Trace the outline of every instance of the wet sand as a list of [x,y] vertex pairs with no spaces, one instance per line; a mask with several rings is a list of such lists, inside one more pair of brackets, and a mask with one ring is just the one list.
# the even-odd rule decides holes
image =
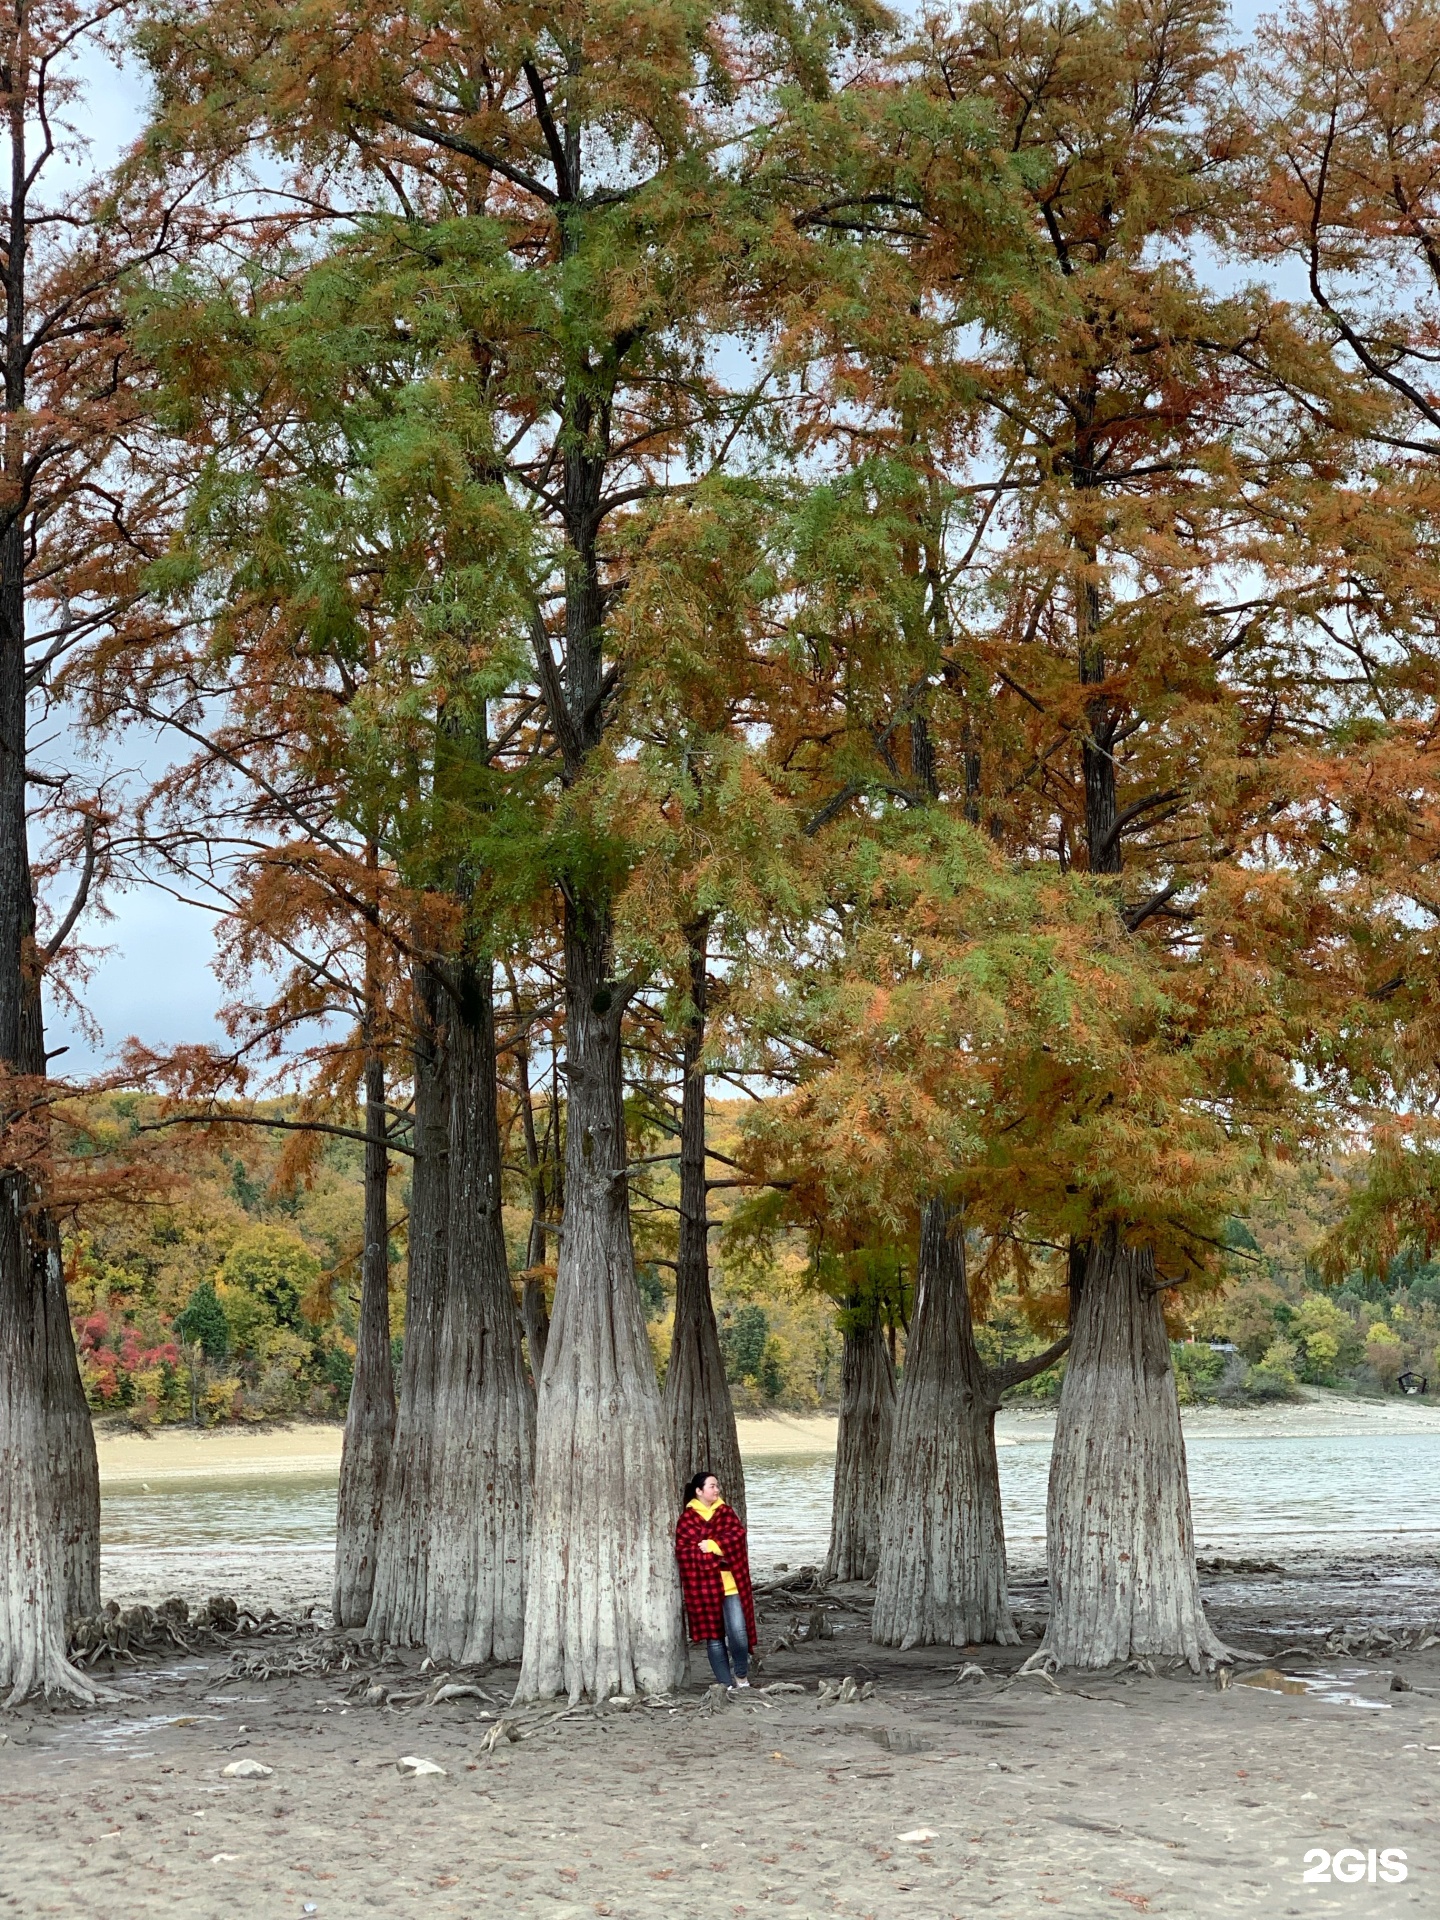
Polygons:
[[[0,1917],[58,1914],[92,1920],[364,1920],[472,1920],[479,1914],[560,1920],[751,1920],[777,1908],[802,1920],[1031,1920],[1042,1915],[1389,1915],[1440,1911],[1440,1647],[1419,1648],[1440,1625],[1435,1552],[1411,1544],[1297,1549],[1279,1536],[1251,1561],[1220,1563],[1203,1580],[1210,1617],[1243,1655],[1235,1676],[1260,1667],[1311,1677],[1257,1687],[1168,1672],[1017,1677],[1043,1626],[1048,1597],[1041,1568],[1015,1567],[1013,1595],[1026,1640],[1020,1649],[877,1649],[868,1641],[868,1591],[842,1587],[821,1598],[830,1634],[768,1653],[756,1686],[802,1687],[704,1711],[705,1663],[692,1652],[690,1687],[672,1702],[629,1709],[512,1711],[513,1669],[477,1676],[489,1697],[366,1706],[366,1685],[418,1692],[418,1655],[380,1663],[371,1649],[347,1672],[264,1673],[253,1664],[312,1659],[325,1642],[315,1631],[241,1640],[236,1648],[96,1671],[124,1697],[90,1714],[35,1706],[0,1718]],[[282,1430],[105,1437],[100,1446],[106,1485],[334,1473],[341,1429],[301,1425]],[[1191,1433],[1315,1435],[1435,1432],[1440,1409],[1313,1394],[1302,1407],[1187,1411]],[[833,1450],[833,1421],[744,1422],[741,1441],[751,1458]],[[817,1597],[776,1588],[762,1600],[762,1644],[808,1630]],[[286,1603],[254,1557],[232,1567],[218,1548],[206,1571],[243,1599]],[[1359,1848],[1359,1883],[1303,1884],[1308,1849]],[[1020,1447],[1048,1437],[1049,1412],[1007,1408],[999,1437]],[[1404,1882],[1368,1881],[1369,1849],[1404,1849]],[[816,1682],[873,1681],[871,1700],[819,1705]],[[396,1763],[409,1754],[435,1762],[444,1774],[404,1778]],[[222,1770],[249,1758],[273,1771],[247,1781]],[[1399,1647],[1356,1638],[1378,1627],[1399,1637]],[[317,1555],[312,1585],[328,1585],[328,1555]],[[521,1738],[494,1737],[503,1718]]]
[[[405,1693],[415,1662],[323,1676],[244,1677],[220,1654],[149,1672],[121,1669],[125,1703],[88,1714],[40,1709],[0,1718],[0,1914],[201,1920],[467,1919],[479,1915],[566,1920],[743,1920],[779,1909],[801,1920],[914,1920],[1141,1913],[1180,1916],[1394,1915],[1440,1911],[1440,1650],[1327,1662],[1318,1622],[1285,1666],[1342,1676],[1354,1704],[1174,1674],[1015,1678],[1024,1648],[887,1652],[868,1643],[863,1589],[839,1589],[829,1637],[768,1656],[756,1684],[804,1687],[703,1712],[703,1662],[691,1655],[692,1688],[661,1706],[512,1715],[520,1740],[495,1739],[514,1671],[484,1675],[489,1700],[365,1706],[361,1694],[372,1679]],[[1408,1876],[1402,1884],[1301,1884],[1306,1850],[1346,1848],[1403,1848]],[[1295,1641],[1264,1634],[1250,1609],[1217,1604],[1217,1623],[1261,1660]],[[815,1683],[848,1674],[875,1682],[872,1700],[819,1706]],[[762,1612],[763,1639],[808,1613],[811,1599],[773,1595]],[[308,1641],[250,1641],[238,1659],[285,1660]],[[405,1779],[396,1763],[409,1754],[436,1762],[444,1774]],[[273,1769],[253,1781],[224,1776],[237,1759]],[[1396,1669],[1417,1691],[1389,1692]],[[956,1680],[968,1657],[985,1677]]]

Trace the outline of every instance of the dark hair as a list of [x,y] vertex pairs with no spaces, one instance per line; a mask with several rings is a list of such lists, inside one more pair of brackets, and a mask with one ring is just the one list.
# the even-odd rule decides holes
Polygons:
[[712,1469],[706,1468],[696,1473],[687,1481],[684,1491],[684,1498],[687,1503],[698,1495],[703,1487],[706,1480],[712,1477]]

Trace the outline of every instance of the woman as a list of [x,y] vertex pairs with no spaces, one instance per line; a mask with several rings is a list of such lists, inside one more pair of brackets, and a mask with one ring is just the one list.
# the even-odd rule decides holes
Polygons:
[[676,1550],[691,1641],[704,1642],[715,1679],[724,1688],[748,1689],[749,1658],[757,1640],[746,1531],[735,1511],[724,1502],[717,1478],[708,1470],[695,1474],[685,1486],[685,1505],[676,1527]]

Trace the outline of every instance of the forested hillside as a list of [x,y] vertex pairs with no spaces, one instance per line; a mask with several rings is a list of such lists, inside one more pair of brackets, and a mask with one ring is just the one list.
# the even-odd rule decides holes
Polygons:
[[[216,1423],[296,1417],[343,1418],[350,1389],[360,1297],[359,1261],[363,1230],[363,1143],[326,1136],[308,1166],[297,1173],[289,1161],[296,1137],[286,1130],[249,1125],[197,1140],[178,1127],[149,1138],[160,1196],[93,1206],[66,1239],[66,1278],[85,1389],[94,1412],[140,1426],[169,1421]],[[722,1345],[737,1404],[749,1409],[833,1407],[838,1397],[841,1342],[831,1299],[812,1280],[800,1246],[783,1247],[767,1262],[716,1260],[715,1289]],[[664,1373],[673,1322],[676,1175],[660,1168],[636,1206],[641,1285],[657,1367]],[[85,1103],[96,1146],[112,1148],[160,1120],[158,1100],[118,1093]],[[391,1314],[396,1368],[403,1350],[405,1229],[410,1195],[409,1161],[396,1155],[391,1171]],[[526,1269],[528,1200],[518,1170],[511,1173],[504,1216],[511,1267],[518,1284]],[[712,1137],[722,1147],[736,1135],[737,1109],[719,1102],[712,1111]],[[282,1119],[294,1113],[293,1103],[273,1102],[260,1109]],[[539,1271],[553,1293],[553,1272]]]
[[[1247,1385],[1263,1394],[1283,1394],[1301,1383],[1368,1394],[1395,1391],[1398,1377],[1407,1371],[1440,1384],[1440,1265],[1407,1247],[1368,1271],[1352,1264],[1335,1271],[1335,1234],[1349,1197],[1365,1178],[1364,1160],[1330,1166],[1282,1169],[1248,1222],[1231,1222],[1230,1283],[1224,1293],[1199,1302],[1193,1316],[1196,1333],[1232,1342],[1248,1368]],[[1182,1373],[1203,1396],[1215,1391],[1239,1369],[1197,1352],[1177,1356]]]
[[[235,1128],[224,1145],[183,1138],[179,1129],[154,1143],[161,1189],[151,1197],[95,1207],[66,1238],[66,1276],[84,1383],[92,1409],[142,1425],[169,1420],[261,1419],[301,1414],[342,1417],[351,1380],[363,1197],[360,1143],[329,1138],[304,1179],[277,1179],[290,1134],[257,1127]],[[94,1101],[87,1116],[101,1145],[155,1122],[159,1102],[122,1093]],[[397,1311],[403,1315],[403,1282],[397,1289]],[[404,1245],[395,1243],[390,1256],[398,1263]]]
[[[86,1394],[94,1413],[134,1425],[343,1417],[351,1383],[360,1297],[359,1257],[363,1230],[363,1144],[327,1136],[303,1171],[293,1169],[294,1135],[279,1128],[234,1126],[220,1139],[164,1131],[153,1147],[162,1196],[93,1207],[66,1240],[67,1284]],[[1284,1170],[1249,1222],[1232,1221],[1228,1286],[1171,1315],[1177,1373],[1185,1399],[1286,1397],[1301,1383],[1365,1393],[1391,1392],[1406,1369],[1440,1380],[1440,1266],[1403,1252],[1378,1277],[1352,1269],[1338,1284],[1324,1279],[1319,1262],[1326,1234],[1342,1214],[1347,1172]],[[759,1258],[747,1243],[730,1249],[722,1228],[734,1204],[722,1193],[712,1203],[720,1228],[712,1273],[722,1352],[737,1407],[744,1411],[833,1409],[839,1398],[842,1343],[832,1277],[808,1258],[799,1236],[783,1237]],[[639,1276],[657,1368],[663,1378],[673,1330],[677,1176],[661,1166],[635,1200]],[[989,1363],[1038,1353],[1046,1342],[1012,1284],[995,1293],[976,1335]],[[391,1316],[396,1371],[403,1351],[408,1161],[398,1156],[391,1173]],[[97,1142],[111,1146],[158,1122],[160,1102],[119,1093],[88,1102],[86,1117]],[[914,1248],[889,1250],[895,1350],[902,1363],[913,1284]],[[511,1175],[504,1216],[511,1266],[519,1287],[525,1273],[528,1203],[517,1168]],[[743,1113],[738,1103],[714,1102],[709,1115],[710,1138],[722,1153],[738,1144]],[[1054,1399],[1064,1362],[1018,1389],[1028,1400]],[[284,1120],[294,1103],[274,1102],[266,1109]],[[1233,1342],[1234,1357],[1210,1346]],[[553,1292],[553,1271],[537,1276]]]

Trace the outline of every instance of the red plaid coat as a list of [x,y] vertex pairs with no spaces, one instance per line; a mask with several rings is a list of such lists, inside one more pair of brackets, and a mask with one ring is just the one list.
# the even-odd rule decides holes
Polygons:
[[[676,1530],[676,1552],[690,1637],[695,1643],[720,1640],[724,1638],[722,1569],[733,1573],[744,1613],[751,1650],[758,1645],[746,1531],[736,1512],[724,1501],[707,1521],[688,1503],[680,1516]],[[713,1538],[723,1550],[720,1555],[700,1550],[702,1541]]]

